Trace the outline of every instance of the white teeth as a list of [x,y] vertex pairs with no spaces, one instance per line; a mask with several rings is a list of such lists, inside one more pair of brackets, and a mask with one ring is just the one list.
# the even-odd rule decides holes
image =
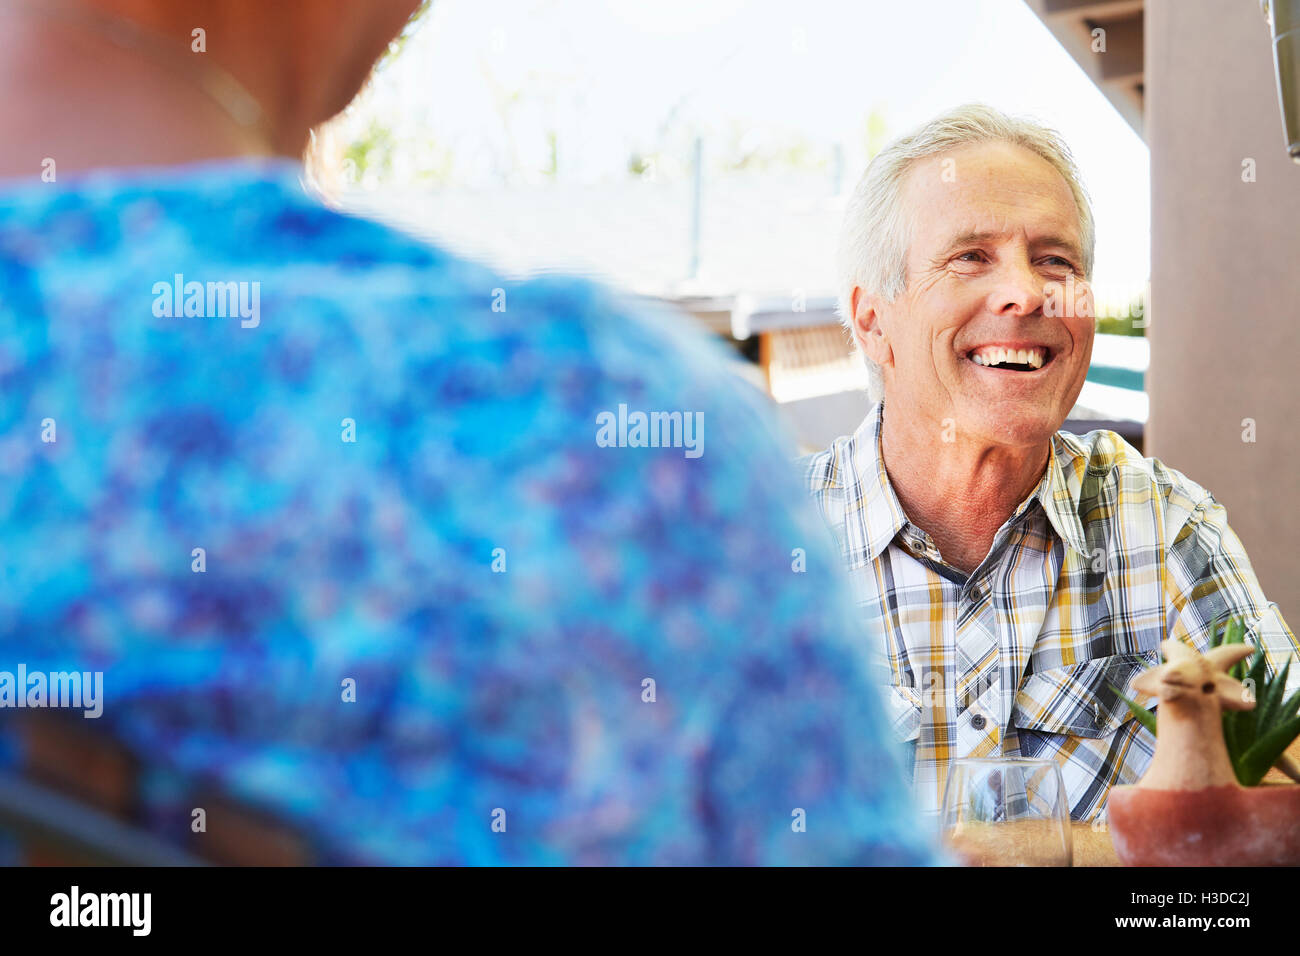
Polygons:
[[989,347],[970,353],[971,360],[981,366],[990,367],[1005,363],[1013,363],[1027,365],[1034,369],[1041,368],[1046,362],[1046,350],[1038,348],[1024,349],[1009,349],[1001,347]]

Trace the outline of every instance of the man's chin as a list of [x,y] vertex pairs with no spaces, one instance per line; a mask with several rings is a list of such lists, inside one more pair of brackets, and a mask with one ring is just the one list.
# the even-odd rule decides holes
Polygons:
[[993,443],[1019,447],[1033,447],[1049,443],[1053,434],[1063,426],[1065,416],[1039,409],[1027,409],[1011,407],[992,411],[978,418],[977,430],[980,434]]

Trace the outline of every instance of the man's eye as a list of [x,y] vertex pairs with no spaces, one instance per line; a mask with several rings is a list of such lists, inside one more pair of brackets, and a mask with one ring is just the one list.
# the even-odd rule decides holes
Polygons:
[[955,258],[959,261],[981,261],[983,258],[983,254],[977,251],[971,251],[960,254]]
[[1063,257],[1057,256],[1049,256],[1046,260],[1049,264],[1061,266],[1071,269],[1072,271],[1076,271],[1073,263]]

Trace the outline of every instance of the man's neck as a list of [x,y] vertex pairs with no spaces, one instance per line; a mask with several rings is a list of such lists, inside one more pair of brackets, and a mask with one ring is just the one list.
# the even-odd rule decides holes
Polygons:
[[194,77],[120,48],[92,29],[18,9],[0,12],[0,129],[0,178],[40,177],[45,160],[52,158],[58,175],[89,169],[177,164],[254,155],[293,155],[293,144],[274,144],[243,127],[206,93]]
[[944,442],[945,429],[930,423],[919,423],[902,415],[889,415],[887,405],[882,428],[882,453],[889,480],[909,520],[932,537],[945,562],[968,574],[988,555],[997,532],[1043,477],[1051,445],[1021,448],[964,442],[957,435],[952,442]]

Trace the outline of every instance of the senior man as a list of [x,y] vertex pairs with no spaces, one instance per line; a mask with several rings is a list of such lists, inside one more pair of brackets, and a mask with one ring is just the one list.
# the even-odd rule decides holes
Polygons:
[[840,256],[843,316],[875,380],[877,403],[856,432],[805,460],[808,486],[837,537],[866,615],[880,626],[891,684],[887,691],[895,735],[914,744],[914,785],[922,810],[937,810],[950,760],[1003,755],[1054,759],[1060,766],[1074,820],[1097,820],[1111,787],[1140,778],[1155,745],[1113,691],[1159,660],[1159,641],[1172,636],[1205,650],[1214,618],[1226,613],[1243,616],[1274,673],[1296,649],[1295,638],[1261,588],[1223,509],[1205,489],[1105,430],[1076,436],[1060,430],[1085,381],[1094,335],[1089,283],[1094,247],[1093,217],[1069,150],[1053,131],[982,106],[966,106],[939,117],[881,152],[869,166],[847,209]]

